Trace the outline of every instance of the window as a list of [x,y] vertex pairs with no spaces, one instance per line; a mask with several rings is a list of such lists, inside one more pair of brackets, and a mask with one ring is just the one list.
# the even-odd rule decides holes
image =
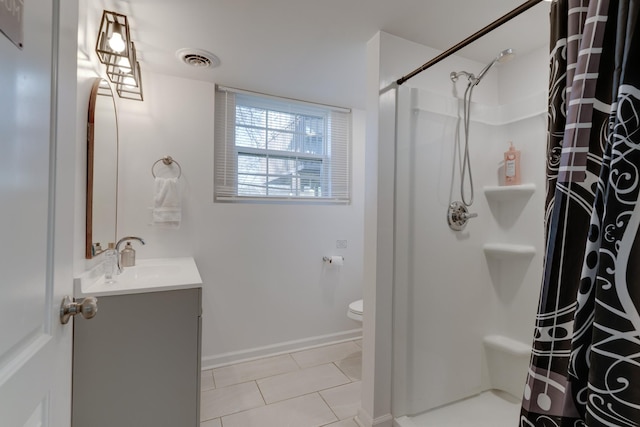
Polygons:
[[351,116],[348,110],[252,93],[235,89],[216,87],[215,158],[215,199],[219,201],[260,200],[308,200],[348,203],[350,198],[350,162]]

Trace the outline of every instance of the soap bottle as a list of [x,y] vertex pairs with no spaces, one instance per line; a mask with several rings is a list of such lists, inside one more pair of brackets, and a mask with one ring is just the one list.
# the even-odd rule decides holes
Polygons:
[[120,262],[122,267],[130,267],[135,266],[135,251],[132,246],[131,242],[127,242],[124,249],[122,250],[120,255],[121,257]]
[[520,151],[515,149],[512,142],[510,142],[510,146],[508,150],[504,153],[504,181],[505,185],[517,185],[521,183],[520,166]]
[[108,243],[108,249],[104,253],[104,263],[103,261],[105,279],[106,283],[113,283],[116,281],[112,278],[117,274],[118,268],[118,254],[115,248],[115,243]]

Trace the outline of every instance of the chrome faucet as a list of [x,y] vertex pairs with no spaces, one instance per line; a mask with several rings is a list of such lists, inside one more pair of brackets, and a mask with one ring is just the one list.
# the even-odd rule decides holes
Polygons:
[[119,275],[122,271],[121,258],[120,245],[126,241],[132,240],[136,240],[140,242],[141,244],[145,245],[145,241],[142,238],[134,236],[127,236],[122,238],[116,243],[116,244],[115,248],[117,253],[117,265],[118,273]]

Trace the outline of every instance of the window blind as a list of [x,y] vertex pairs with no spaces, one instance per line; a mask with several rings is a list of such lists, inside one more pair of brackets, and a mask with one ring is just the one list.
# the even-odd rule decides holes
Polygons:
[[215,200],[222,201],[260,200],[297,201],[301,200],[346,203],[350,202],[351,178],[351,115],[350,110],[260,94],[217,86],[215,102],[214,181]]

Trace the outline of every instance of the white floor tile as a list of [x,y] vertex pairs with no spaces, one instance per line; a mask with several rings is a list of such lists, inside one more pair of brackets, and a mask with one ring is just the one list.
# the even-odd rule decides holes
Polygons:
[[212,372],[211,370],[201,371],[201,390],[207,390],[215,388],[214,378],[213,377]]
[[207,421],[200,423],[200,427],[222,427],[221,421],[218,417],[217,419],[215,419]]
[[201,393],[201,421],[205,421],[238,412],[258,407],[264,406],[264,401],[255,382],[246,383],[210,390],[206,390]]
[[353,381],[360,381],[362,378],[362,353],[357,354],[357,355],[341,360],[334,362],[342,372],[346,375]]
[[357,415],[357,411],[361,404],[361,382],[360,381],[321,391],[320,394],[336,415],[341,420],[352,418]]
[[311,394],[287,400],[270,405],[227,416],[222,418],[223,427],[319,427],[336,421],[336,417],[320,396],[316,393]]
[[271,357],[214,369],[213,374],[217,388],[224,387],[229,385],[241,383],[293,371],[300,369],[290,355],[284,355]]
[[308,350],[292,353],[292,356],[301,368],[310,367],[337,361],[361,354],[362,348],[352,341],[348,341],[348,342],[326,346]]
[[357,423],[352,419],[348,419],[346,420],[342,420],[335,423],[331,423],[323,427],[359,427]]
[[322,390],[345,384],[350,382],[349,378],[344,375],[333,363],[327,364],[275,376],[263,379],[257,381],[258,385],[267,404]]

